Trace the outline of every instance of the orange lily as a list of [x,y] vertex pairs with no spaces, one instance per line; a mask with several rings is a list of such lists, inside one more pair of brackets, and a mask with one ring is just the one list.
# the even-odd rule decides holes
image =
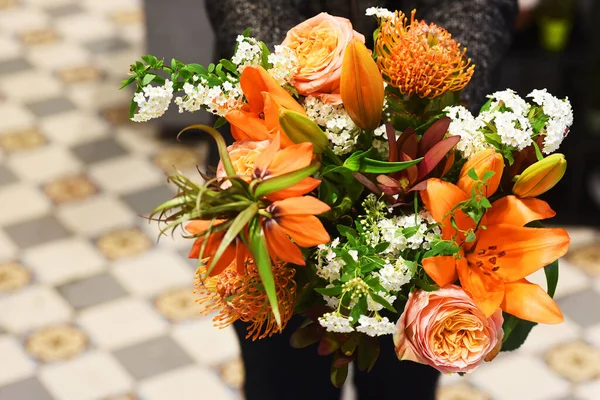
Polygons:
[[[476,227],[474,221],[458,209],[452,211],[457,204],[469,198],[463,187],[439,179],[434,178],[427,180],[427,189],[421,192],[423,202],[436,221],[441,224],[443,239],[454,240],[461,246],[457,256],[437,256],[424,259],[423,266],[428,275],[441,287],[459,279],[462,287],[472,298],[486,316],[490,316],[499,308],[522,319],[542,323],[558,323],[563,321],[562,313],[552,298],[537,285],[527,281],[525,277],[564,255],[567,251],[570,239],[565,229],[554,228],[528,228],[523,226],[532,221],[553,217],[555,213],[546,202],[535,198],[521,199],[511,195],[501,198],[493,203],[479,224],[486,229]],[[466,243],[464,231],[473,230],[477,239],[473,242]],[[451,212],[460,231],[456,230],[450,223]]]
[[[313,144],[309,142],[295,144],[280,150],[280,135],[277,134],[267,149],[260,155],[256,159],[254,163],[253,179],[267,179],[302,169],[308,167],[311,163],[313,159]],[[311,177],[307,177],[295,185],[279,191],[268,196],[268,199],[272,201],[284,199],[290,197],[295,197],[303,195],[315,189],[322,181]]]
[[272,140],[277,133],[282,132],[282,146],[286,147],[294,144],[281,129],[279,123],[279,112],[281,108],[295,111],[306,116],[302,106],[282,87],[271,76],[262,66],[249,66],[244,69],[240,78],[240,84],[247,101],[241,109],[229,111],[225,116],[226,120],[231,124],[231,132],[236,141],[247,140],[259,141],[268,139]]
[[310,196],[303,196],[273,202],[266,210],[270,217],[263,217],[263,227],[269,252],[273,258],[278,258],[282,261],[305,266],[305,260],[299,247],[311,247],[329,242],[331,238],[316,215],[329,211],[330,207],[322,201]]
[[[215,276],[219,274],[229,266],[235,259],[239,275],[244,273],[244,261],[250,254],[245,246],[238,237],[230,244],[215,265],[209,276]],[[199,258],[203,245],[204,247],[203,257],[207,257],[205,264],[209,265],[212,257],[216,252],[227,230],[223,230],[212,233],[207,233],[208,237],[202,236],[196,239],[189,254],[189,258]],[[196,235],[201,234],[211,227],[215,228],[226,220],[194,220],[186,225],[185,229],[190,233]]]

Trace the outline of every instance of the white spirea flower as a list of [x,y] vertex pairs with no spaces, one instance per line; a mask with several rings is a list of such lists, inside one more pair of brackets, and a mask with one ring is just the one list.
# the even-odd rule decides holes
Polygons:
[[[371,296],[367,296],[367,302],[368,310],[373,312],[382,310],[384,306],[380,304],[373,300]],[[394,295],[390,295],[383,291],[381,291],[377,293],[377,294],[382,297],[391,304],[398,298]]]
[[324,327],[327,331],[331,332],[342,333],[346,333],[353,332],[355,328],[351,327],[352,317],[346,317],[336,312],[326,313],[322,316],[318,318],[320,325]]
[[511,89],[507,89],[503,91],[498,91],[486,97],[493,99],[491,104],[490,109],[492,109],[498,106],[500,102],[503,102],[506,107],[516,114],[523,116],[526,116],[531,106],[524,100],[514,91]]
[[375,16],[378,18],[386,19],[394,16],[393,12],[385,8],[379,7],[370,7],[366,9],[366,16]]
[[268,71],[271,76],[281,85],[289,84],[293,85],[293,79],[299,68],[299,62],[295,53],[291,48],[281,45],[276,45],[273,53],[268,56],[268,60],[272,67]]
[[380,284],[387,290],[391,292],[398,292],[405,284],[409,282],[412,277],[410,271],[405,262],[400,256],[393,265],[390,263],[385,264],[380,270],[374,273],[374,275],[378,276]]
[[390,320],[386,317],[379,319],[375,317],[368,317],[364,315],[361,315],[358,320],[359,326],[355,329],[359,332],[361,332],[373,337],[378,336],[393,334],[395,329],[395,324],[389,321]]
[[337,309],[338,306],[340,301],[337,297],[332,296],[322,295],[323,298],[329,308],[333,309]]
[[348,250],[348,254],[352,257],[354,261],[358,262],[358,251],[356,250]]
[[483,126],[483,122],[479,119],[475,118],[464,106],[447,107],[443,110],[451,120],[451,122],[447,133],[452,136],[456,135],[460,135],[461,139],[456,145],[456,149],[461,153],[463,157],[468,159],[478,152],[493,147],[485,139],[484,135],[480,130]]
[[317,248],[317,260],[316,271],[318,276],[330,282],[333,282],[340,279],[340,270],[346,264],[341,258],[337,257],[336,253],[332,250],[333,246],[323,245],[319,245]]
[[534,102],[542,107],[544,114],[548,116],[549,120],[542,132],[545,136],[543,149],[542,150],[545,154],[549,154],[557,150],[567,134],[573,122],[573,112],[572,107],[568,98],[561,100],[552,95],[545,89],[532,91],[528,96],[533,99]]
[[308,117],[318,125],[325,128],[325,133],[333,145],[332,149],[335,154],[340,156],[354,151],[358,138],[359,130],[346,112],[342,104],[338,105],[329,104],[314,96],[307,96],[304,101],[303,105],[306,111]]
[[241,107],[243,103],[243,94],[239,82],[225,82],[221,85],[210,87],[204,78],[195,86],[189,83],[185,83],[183,88],[185,96],[176,98],[175,102],[179,107],[179,112],[182,113],[183,111],[194,112],[202,108],[206,109],[207,111],[220,116],[224,116],[228,111]]
[[166,80],[164,86],[146,86],[142,89],[143,91],[135,94],[133,100],[137,103],[139,110],[131,119],[132,121],[139,122],[145,122],[151,119],[157,118],[163,115],[168,108],[173,97],[173,82]]
[[506,112],[495,111],[490,113],[486,112],[482,113],[478,118],[494,124],[503,144],[517,149],[520,151],[532,144],[531,136],[534,134],[529,119],[525,116],[511,112]]
[[245,37],[242,35],[238,35],[236,39],[237,43],[237,48],[231,60],[238,67],[237,70],[241,74],[246,67],[252,65],[259,65],[261,60],[262,53],[262,49],[259,41],[254,38],[249,37]]

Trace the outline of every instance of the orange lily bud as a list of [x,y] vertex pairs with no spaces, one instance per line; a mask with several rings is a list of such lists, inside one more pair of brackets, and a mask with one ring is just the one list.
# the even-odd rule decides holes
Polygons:
[[306,116],[294,111],[282,109],[279,113],[279,122],[281,127],[287,136],[293,142],[297,144],[307,142],[313,143],[313,149],[314,153],[319,154],[323,152],[328,147],[329,143],[327,136],[316,123]]
[[360,40],[353,38],[346,47],[343,61],[340,86],[341,97],[345,108],[353,122],[362,129],[371,131],[380,126],[384,99],[384,83],[380,72],[368,49]]
[[555,153],[533,164],[524,170],[522,174],[518,177],[512,190],[514,194],[522,198],[532,197],[536,197],[546,192],[556,185],[564,175],[566,170],[567,164],[564,155],[559,153]]
[[469,170],[474,169],[479,179],[483,179],[486,172],[493,171],[494,175],[486,181],[486,184],[483,189],[483,196],[488,197],[493,195],[499,187],[504,167],[504,160],[502,155],[498,153],[493,149],[487,149],[477,153],[465,163],[461,170],[457,184],[465,193],[470,194],[472,187],[477,183],[468,174]]

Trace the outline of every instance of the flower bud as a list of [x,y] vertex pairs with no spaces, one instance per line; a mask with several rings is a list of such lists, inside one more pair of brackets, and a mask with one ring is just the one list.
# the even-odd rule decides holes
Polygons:
[[318,125],[309,118],[297,112],[289,110],[282,109],[279,114],[279,120],[281,128],[290,140],[296,144],[308,142],[313,143],[313,152],[317,154],[322,153],[329,144],[328,138]]
[[493,171],[494,173],[486,182],[486,184],[483,188],[483,196],[488,197],[493,195],[499,187],[504,167],[504,160],[502,155],[498,153],[493,149],[486,149],[475,154],[464,164],[461,170],[457,184],[460,188],[470,195],[472,187],[477,183],[468,174],[469,170],[474,169],[480,180],[483,180],[486,172]]
[[383,79],[379,70],[369,51],[361,41],[355,38],[350,41],[345,50],[341,74],[340,91],[343,104],[353,122],[362,129],[371,131],[380,126],[384,99],[384,86]]
[[533,164],[524,170],[522,174],[517,179],[512,190],[514,194],[522,198],[532,197],[536,197],[546,192],[556,185],[565,174],[567,164],[564,155],[559,153],[555,153]]

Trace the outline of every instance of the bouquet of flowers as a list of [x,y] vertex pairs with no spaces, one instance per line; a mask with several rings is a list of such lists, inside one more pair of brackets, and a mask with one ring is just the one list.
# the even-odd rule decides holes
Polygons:
[[[318,353],[333,356],[331,379],[338,386],[344,382],[350,361],[369,371],[379,355],[379,336],[393,335],[397,358],[427,364],[443,372],[470,372],[483,361],[490,361],[502,350],[518,349],[535,323],[559,324],[564,318],[552,298],[558,280],[558,259],[568,251],[569,237],[564,229],[542,227],[540,221],[556,215],[549,205],[536,197],[553,187],[565,174],[565,156],[555,153],[574,121],[570,103],[537,89],[523,99],[510,89],[492,94],[476,116],[461,103],[460,93],[472,77],[475,66],[446,29],[400,13],[372,7],[366,12],[379,20],[372,51],[366,48],[364,35],[354,31],[349,20],[322,13],[289,30],[283,43],[271,51],[247,31],[238,37],[234,56],[207,67],[173,60],[169,65],[149,54],[134,64],[124,86],[135,83],[136,91],[131,104],[131,119],[139,122],[162,116],[173,99],[180,112],[208,111],[219,116],[214,127],[196,125],[186,128],[204,131],[215,139],[221,159],[215,174],[192,177],[177,173],[169,177],[179,193],[156,208],[152,216],[162,224],[162,232],[179,228],[192,242],[189,257],[198,259],[196,292],[206,314],[216,312],[215,325],[223,328],[238,319],[248,323],[247,338],[255,340],[279,333],[294,314],[305,315],[306,321],[293,335],[291,345],[301,347],[318,343]],[[543,267],[546,272],[547,292],[526,278]],[[227,124],[235,141],[230,147],[217,130]]]

